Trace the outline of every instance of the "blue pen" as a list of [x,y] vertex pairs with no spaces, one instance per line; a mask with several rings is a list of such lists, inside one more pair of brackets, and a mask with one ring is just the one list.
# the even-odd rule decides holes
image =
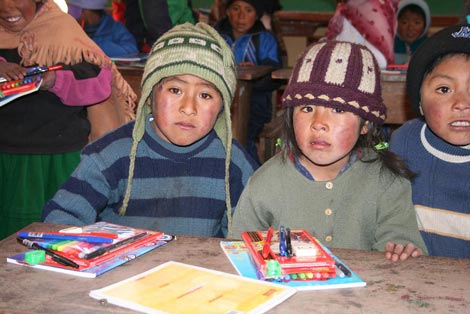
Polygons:
[[293,254],[291,238],[291,231],[289,227],[287,227],[286,230],[286,244],[287,254],[288,256],[292,256]]
[[286,243],[285,233],[284,226],[281,225],[280,227],[279,236],[279,250],[280,256],[288,256],[287,250]]
[[33,232],[21,231],[17,233],[17,237],[26,238],[48,239],[63,240],[69,240],[85,242],[94,243],[112,243],[113,239],[109,237],[96,236],[79,234],[60,233],[56,232],[47,233],[39,232]]

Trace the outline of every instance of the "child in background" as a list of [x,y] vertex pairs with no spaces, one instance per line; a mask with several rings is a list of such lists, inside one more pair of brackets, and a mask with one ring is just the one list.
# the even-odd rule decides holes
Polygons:
[[123,24],[114,20],[111,15],[104,10],[107,0],[67,0],[69,10],[69,14],[76,18],[79,23],[90,38],[110,57],[116,57],[138,52],[137,44],[135,38],[126,28]]
[[395,55],[395,64],[407,64],[409,61],[412,55],[420,44],[426,40],[431,20],[431,12],[426,2],[422,0],[401,0],[398,7],[397,16],[397,33],[395,37],[394,47]]
[[[238,66],[269,65],[274,69],[282,67],[281,66],[277,41],[273,34],[267,31],[260,20],[260,18],[263,14],[263,0],[230,0],[226,2],[226,10],[227,16],[216,25],[216,28],[232,49],[235,56],[235,60]],[[259,163],[259,159],[256,144],[257,139],[265,124],[271,120],[272,116],[272,91],[279,87],[278,83],[274,83],[269,75],[254,82],[250,102],[250,111],[247,134],[247,149],[250,155]]]
[[0,76],[10,80],[24,79],[27,67],[62,65],[63,69],[44,73],[41,89],[37,92],[16,99],[0,108],[0,239],[5,237],[33,222],[40,221],[42,208],[47,200],[51,198],[61,184],[68,178],[79,162],[79,151],[91,140],[132,118],[135,95],[108,58],[104,54],[83,31],[72,17],[61,11],[52,0],[1,0],[0,6]]
[[391,149],[403,158],[413,172],[417,175],[412,182],[413,200],[417,214],[418,224],[430,255],[436,255],[463,258],[470,258],[470,73],[470,27],[466,25],[455,25],[446,28],[433,35],[418,48],[412,57],[407,74],[407,90],[414,110],[420,118],[408,122],[392,134]]
[[248,179],[256,168],[254,162],[236,141],[232,143],[230,109],[236,85],[236,71],[231,50],[217,32],[207,24],[200,23],[195,26],[188,23],[176,27],[165,34],[154,44],[145,66],[142,83],[142,96],[139,102],[136,120],[106,135],[83,150],[81,163],[71,177],[45,206],[43,216],[45,222],[79,225],[89,224],[99,220],[136,227],[162,231],[167,233],[217,237],[225,237],[231,224],[231,213]]
[[386,116],[386,109],[381,98],[380,75],[377,63],[372,54],[366,47],[348,42],[320,41],[307,48],[296,64],[283,96],[283,105],[286,109],[283,133],[283,151],[262,165],[248,182],[235,211],[233,221],[234,236],[239,237],[242,231],[262,230],[284,226],[293,229],[305,229],[329,247],[385,251],[385,257],[394,261],[419,256],[426,249],[417,227],[416,217],[411,198],[410,173],[401,159],[387,149],[388,145],[384,142],[381,128]]

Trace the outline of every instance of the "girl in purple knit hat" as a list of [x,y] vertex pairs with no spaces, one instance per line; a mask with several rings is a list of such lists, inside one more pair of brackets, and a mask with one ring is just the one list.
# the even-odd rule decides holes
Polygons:
[[285,116],[282,152],[268,161],[253,175],[241,196],[233,218],[233,234],[238,237],[242,231],[262,230],[284,226],[293,229],[306,229],[321,242],[329,247],[385,251],[385,257],[393,261],[403,260],[421,255],[426,249],[417,226],[416,217],[411,198],[410,172],[401,159],[388,150],[388,144],[384,142],[381,127],[386,117],[386,109],[381,98],[380,75],[377,62],[369,49],[358,44],[334,41],[322,41],[309,46],[298,60],[283,96],[283,105],[286,109]]

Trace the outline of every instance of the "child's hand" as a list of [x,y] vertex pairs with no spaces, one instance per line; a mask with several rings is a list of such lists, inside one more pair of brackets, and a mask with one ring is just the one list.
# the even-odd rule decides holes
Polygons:
[[6,62],[0,62],[0,77],[3,77],[8,80],[16,80],[23,79],[25,74],[26,74],[26,69],[18,64],[14,63]]
[[401,244],[391,243],[393,242],[389,242],[386,244],[385,251],[385,255],[386,259],[388,259],[394,262],[401,260],[401,261],[405,260],[409,257],[417,257],[423,254],[421,249],[416,247],[411,243],[410,243],[405,246]]
[[42,90],[48,90],[55,84],[56,76],[55,71],[50,71],[43,74],[43,81],[40,88]]

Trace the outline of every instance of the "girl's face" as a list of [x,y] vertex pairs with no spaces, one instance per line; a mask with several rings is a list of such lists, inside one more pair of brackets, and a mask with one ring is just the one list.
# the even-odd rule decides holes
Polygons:
[[433,69],[424,79],[421,88],[421,111],[425,118],[427,124],[434,133],[441,138],[452,145],[465,146],[470,144],[470,58],[463,55],[456,55],[446,58]]
[[154,119],[152,126],[157,135],[166,141],[179,146],[185,146],[190,145],[204,137],[211,131],[222,108],[222,97],[214,85],[207,81],[196,76],[190,75],[181,75],[166,78],[154,87],[152,111]]
[[18,32],[22,30],[31,22],[35,15],[36,11],[37,4],[43,0],[0,0],[0,25],[10,32]]
[[425,22],[423,16],[417,13],[408,10],[401,13],[398,22],[397,27],[397,31],[401,39],[407,43],[411,43],[415,41],[422,35],[425,28]]
[[316,181],[324,181],[334,179],[349,160],[350,154],[356,144],[360,134],[364,134],[368,131],[366,123],[361,129],[361,121],[360,117],[352,113],[326,107],[313,105],[302,105],[294,108],[293,119],[293,124],[296,141],[301,153],[300,160],[302,164],[309,171]]
[[256,21],[257,17],[255,8],[250,4],[244,1],[236,1],[231,4],[227,10],[227,14],[231,25],[233,30],[233,34],[236,39],[242,35],[248,32],[253,26]]

